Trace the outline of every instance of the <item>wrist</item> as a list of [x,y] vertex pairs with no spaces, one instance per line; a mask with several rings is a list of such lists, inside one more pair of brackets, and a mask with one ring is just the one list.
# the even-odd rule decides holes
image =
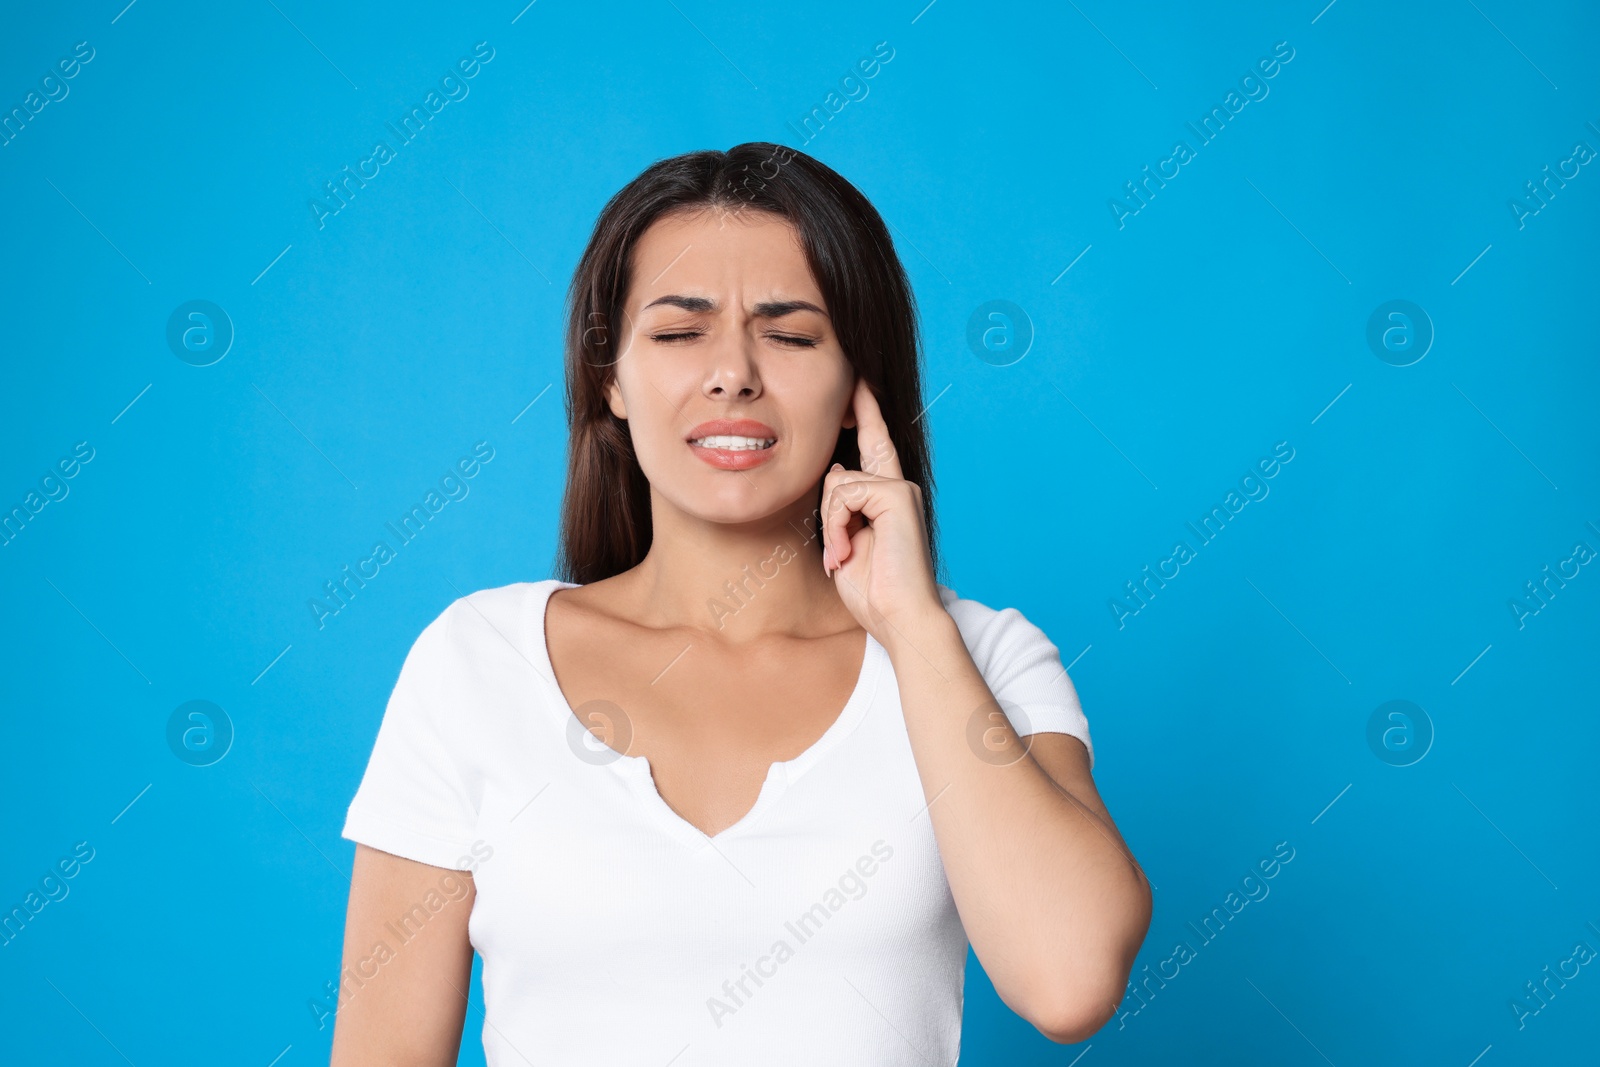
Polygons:
[[881,641],[892,662],[897,663],[905,656],[934,658],[937,652],[949,647],[951,640],[965,647],[954,619],[937,599],[932,603],[885,620],[884,635]]

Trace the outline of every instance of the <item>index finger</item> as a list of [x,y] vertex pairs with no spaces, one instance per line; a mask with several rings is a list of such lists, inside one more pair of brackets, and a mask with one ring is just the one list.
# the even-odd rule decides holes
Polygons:
[[861,459],[861,470],[866,473],[888,478],[903,479],[904,475],[880,408],[864,378],[858,378],[853,401],[857,424],[857,441]]

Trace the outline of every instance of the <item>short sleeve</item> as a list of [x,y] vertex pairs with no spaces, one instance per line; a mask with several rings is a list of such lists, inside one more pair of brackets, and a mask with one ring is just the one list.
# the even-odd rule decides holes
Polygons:
[[472,865],[469,850],[478,818],[466,766],[466,717],[460,713],[461,687],[451,683],[459,657],[453,639],[453,613],[449,608],[425,628],[408,653],[386,707],[364,775],[348,810],[341,837],[402,857],[440,867],[465,871]]
[[947,611],[953,616],[974,661],[1018,736],[1040,733],[1066,733],[1079,739],[1087,749],[1091,770],[1095,761],[1088,723],[1075,688],[1061,660],[1059,650],[1042,631],[1014,608],[996,610],[976,601],[964,599],[942,585],[938,587]]

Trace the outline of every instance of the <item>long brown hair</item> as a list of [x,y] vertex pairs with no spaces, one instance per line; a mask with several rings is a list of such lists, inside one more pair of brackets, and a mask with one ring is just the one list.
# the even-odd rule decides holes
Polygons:
[[[657,218],[677,210],[760,211],[789,220],[795,227],[846,357],[877,398],[905,478],[923,489],[924,516],[935,573],[938,567],[931,450],[921,422],[920,343],[913,292],[883,220],[864,195],[840,175],[812,157],[777,144],[751,141],[724,151],[697,151],[655,162],[613,196],[600,213],[567,294],[565,367],[569,454],[555,573],[560,580],[589,585],[640,564],[652,541],[649,486],[633,451],[628,426],[611,412],[605,395],[628,328],[623,315],[635,243]],[[855,428],[844,428],[831,461],[862,470]]]

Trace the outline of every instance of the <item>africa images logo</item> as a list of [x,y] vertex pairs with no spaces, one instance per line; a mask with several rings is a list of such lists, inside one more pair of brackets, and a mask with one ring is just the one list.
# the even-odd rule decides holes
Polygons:
[[868,881],[893,854],[893,848],[880,838],[869,847],[871,855],[863,854],[825,891],[820,899],[794,919],[784,922],[783,927],[794,943],[787,937],[779,937],[765,954],[756,959],[754,967],[742,963],[739,977],[723,981],[720,997],[713,994],[705,1003],[717,1028],[722,1026],[726,1017],[745,1007],[756,991],[748,986],[752,983],[757,990],[777,975],[779,966],[795,956],[797,948],[811,940],[849,901],[864,898],[868,888]]

